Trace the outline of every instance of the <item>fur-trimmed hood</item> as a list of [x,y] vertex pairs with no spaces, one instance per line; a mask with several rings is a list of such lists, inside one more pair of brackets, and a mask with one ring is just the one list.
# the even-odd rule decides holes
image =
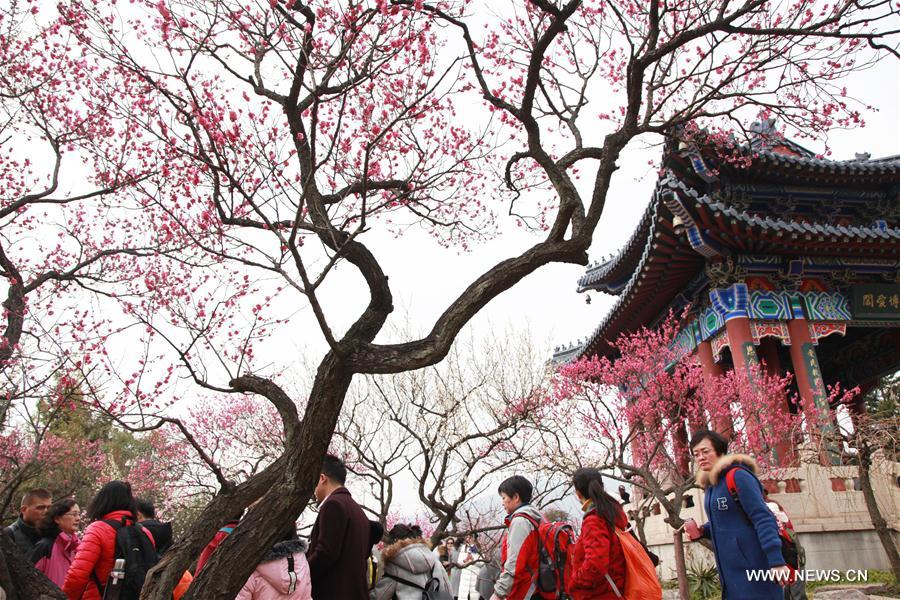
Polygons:
[[696,476],[696,480],[703,488],[707,488],[717,484],[720,476],[724,472],[734,465],[741,465],[747,468],[755,475],[758,475],[759,469],[756,459],[746,454],[727,454],[718,458],[710,471],[699,471]]
[[261,564],[275,561],[286,558],[292,555],[305,553],[307,548],[306,542],[300,540],[289,540],[280,542],[275,544],[267,555],[262,559]]
[[382,549],[381,557],[386,570],[400,569],[415,574],[431,572],[437,559],[423,538],[412,538],[398,541]]
[[311,600],[311,583],[309,567],[304,553],[307,547],[305,542],[298,540],[281,541],[274,545],[268,554],[257,567],[236,598],[243,600],[251,598],[258,600]]

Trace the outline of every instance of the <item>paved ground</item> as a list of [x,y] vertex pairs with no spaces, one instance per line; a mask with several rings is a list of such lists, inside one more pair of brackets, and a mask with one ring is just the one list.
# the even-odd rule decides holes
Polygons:
[[[858,589],[850,587],[834,586],[818,589],[815,594],[810,596],[811,600],[896,600],[895,598],[878,595],[868,595]],[[680,600],[677,589],[668,589],[663,591],[662,600]],[[881,586],[870,586],[876,588]]]

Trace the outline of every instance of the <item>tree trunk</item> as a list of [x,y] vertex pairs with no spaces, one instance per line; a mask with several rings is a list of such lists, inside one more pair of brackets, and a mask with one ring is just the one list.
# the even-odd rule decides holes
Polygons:
[[632,520],[635,526],[635,530],[637,533],[639,541],[645,546],[647,545],[645,526],[646,517],[642,513],[642,509],[639,508],[633,511],[634,516],[633,516]]
[[435,547],[441,543],[447,536],[446,531],[452,522],[452,517],[445,513],[438,522],[429,540],[433,547]]
[[[317,477],[334,431],[344,398],[349,387],[352,375],[334,354],[328,354],[319,368],[295,445],[286,449],[286,454],[281,457],[285,461],[276,482],[266,490],[260,502],[252,508],[231,534],[222,542],[184,596],[184,600],[204,600],[210,598],[233,598],[249,577],[259,562],[288,526],[292,526],[311,498]],[[141,598],[156,600],[170,600],[170,588],[155,586],[149,595],[146,584]]]
[[7,536],[0,534],[0,584],[7,595],[7,600],[66,600],[66,596],[62,593],[60,589],[23,557],[20,550]]
[[687,574],[685,552],[681,530],[675,532],[673,536],[674,546],[674,552],[679,594],[681,600],[690,600],[689,584]]
[[142,599],[151,600],[170,600],[172,592],[182,575],[216,533],[238,509],[245,507],[274,487],[285,468],[286,460],[285,456],[281,456],[271,465],[236,488],[222,491],[207,505],[182,538],[178,540],[155,567],[149,571],[142,593]]
[[870,472],[872,453],[871,448],[863,439],[858,445],[858,471],[861,488],[869,514],[876,532],[889,560],[895,580],[900,581],[900,556],[891,531],[878,506],[871,481]]
[[666,522],[675,530],[673,536],[673,548],[680,600],[690,600],[689,584],[687,575],[685,550],[683,540],[683,532],[682,528],[685,522],[680,516],[680,507],[683,501],[683,491],[677,494],[673,500],[662,503],[667,515]]

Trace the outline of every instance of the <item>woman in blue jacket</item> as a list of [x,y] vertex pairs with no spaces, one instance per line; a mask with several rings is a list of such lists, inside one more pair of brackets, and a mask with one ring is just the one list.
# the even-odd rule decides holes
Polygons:
[[[701,527],[701,535],[711,539],[722,588],[722,600],[783,600],[782,582],[787,582],[791,572],[782,555],[777,522],[763,499],[762,486],[756,476],[758,469],[756,461],[750,456],[739,454],[727,455],[727,439],[714,431],[702,430],[695,433],[690,443],[691,451],[699,469],[698,481],[705,490],[705,508],[709,521]],[[735,502],[726,484],[726,473],[735,468],[734,477],[739,503]],[[755,579],[749,574],[755,570]]]

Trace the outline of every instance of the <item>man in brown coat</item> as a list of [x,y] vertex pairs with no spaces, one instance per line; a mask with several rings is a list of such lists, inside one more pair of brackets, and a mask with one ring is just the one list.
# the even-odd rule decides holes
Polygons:
[[314,493],[320,509],[311,533],[309,550],[307,554],[312,580],[312,595],[314,600],[367,600],[369,596],[367,581],[367,559],[371,550],[369,522],[363,511],[344,486],[347,470],[342,460],[330,454],[325,456],[319,480]]

